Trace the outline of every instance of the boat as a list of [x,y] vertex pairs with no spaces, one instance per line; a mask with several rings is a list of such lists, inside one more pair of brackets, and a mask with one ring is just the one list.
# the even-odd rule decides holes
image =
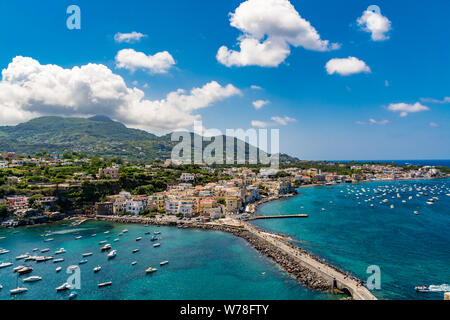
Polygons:
[[141,250],[137,249],[135,249],[131,252],[136,253],[140,251]]
[[110,231],[105,231],[104,234],[109,234]]
[[94,237],[98,234],[92,234],[91,237]]
[[42,280],[42,277],[38,276],[31,276],[22,280],[24,281],[22,282],[34,282]]
[[120,240],[119,239],[117,238],[112,241],[116,242]]
[[133,264],[133,266],[137,264],[137,261],[133,261],[131,264],[132,266]]
[[155,231],[154,234],[157,235],[161,234],[161,232],[157,231]]
[[158,238],[154,236],[151,237],[153,238],[149,239],[153,242],[158,240]]
[[33,268],[31,267],[25,266],[27,267],[23,267],[22,269],[17,270],[17,272],[20,276],[21,275],[27,274],[33,271]]
[[83,264],[87,263],[89,261],[86,259],[84,259],[79,262],[80,265]]
[[48,252],[51,250],[48,248],[44,248],[46,249],[42,249],[41,252],[42,253]]
[[128,231],[128,229],[125,229],[121,232],[123,233],[127,233]]
[[57,292],[68,290],[72,289],[72,288],[67,282],[58,287],[56,289]]
[[103,251],[107,251],[111,249],[111,245],[109,244],[107,244],[101,248],[102,253]]
[[100,271],[101,270],[101,266],[98,266],[93,269],[94,273],[96,273]]
[[160,243],[157,243],[153,244],[153,247],[159,247],[160,245]]
[[62,269],[62,267],[57,267],[56,270],[57,273],[61,271]]
[[13,270],[15,272],[16,272],[21,269],[25,267],[23,266],[16,266],[18,267],[14,267]]
[[57,259],[54,259],[53,262],[56,263],[62,262],[65,260],[61,258]]
[[100,245],[105,243],[108,241],[105,240],[103,240],[99,242]]
[[110,280],[109,282],[99,283],[98,286],[100,288],[108,286],[111,286],[112,284],[112,283]]
[[91,252],[87,252],[89,253],[84,253],[83,252],[82,257],[84,257],[92,256],[94,254]]
[[2,255],[10,252],[10,251],[5,249],[1,249],[0,251],[0,255]]
[[34,252],[40,250],[38,248],[34,248],[32,251]]
[[66,253],[66,250],[63,248],[61,248],[56,251],[55,252],[56,256],[58,254],[60,254]]
[[414,214],[417,215],[420,213],[418,211],[414,211]]
[[82,236],[79,236],[75,237],[76,240],[78,240],[82,238]]
[[76,291],[72,291],[69,296],[68,299],[71,300],[75,299],[77,296],[78,295]]
[[420,286],[416,286],[415,289],[416,292],[427,293],[425,292],[430,292],[430,290],[428,286],[424,285]]
[[111,259],[115,257],[117,253],[117,250],[113,250],[107,255],[108,259]]
[[137,239],[136,237],[136,241],[138,241],[142,240],[142,237],[138,237]]
[[150,267],[147,269],[146,268],[146,272],[147,274],[156,272],[157,270],[157,269]]
[[160,262],[160,266],[161,266],[165,265],[169,263],[169,261],[162,261],[164,262]]
[[6,263],[1,263],[0,266],[0,268],[3,268],[8,267],[14,264],[10,262],[4,262]]
[[24,255],[20,255],[16,257],[16,260],[19,260],[24,259],[28,257],[28,254],[22,254]]
[[20,294],[28,291],[28,289],[24,287],[20,287],[10,290],[10,293],[11,295]]
[[44,242],[49,242],[54,240],[54,238],[47,238],[49,239],[45,239]]

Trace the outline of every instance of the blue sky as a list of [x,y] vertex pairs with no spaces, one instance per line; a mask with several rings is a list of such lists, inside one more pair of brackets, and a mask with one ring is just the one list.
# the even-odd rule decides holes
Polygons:
[[[230,15],[246,1],[186,1],[182,0],[152,1],[49,1],[44,2],[28,1],[2,1],[0,5],[0,69],[6,69],[16,56],[30,57],[38,62],[41,77],[50,76],[38,83],[33,76],[34,64],[16,60],[16,67],[3,74],[0,93],[0,125],[13,124],[44,114],[87,116],[99,110],[128,125],[159,133],[172,130],[182,120],[201,117],[206,128],[248,128],[261,126],[280,129],[280,151],[306,159],[450,159],[450,99],[445,103],[445,97],[450,97],[450,45],[448,41],[450,2],[438,0],[427,3],[420,1],[344,1],[290,1],[294,11],[318,33],[321,41],[330,41],[327,45],[315,40],[290,40],[291,33],[280,34],[278,22],[271,21],[248,32],[246,22],[260,11],[252,10],[235,16],[242,29],[230,25]],[[133,103],[136,92],[130,92],[118,102],[99,94],[103,104],[90,100],[83,110],[73,107],[79,101],[71,90],[68,94],[64,88],[79,80],[79,75],[54,76],[76,67],[90,64],[103,65],[124,81],[127,89],[136,88],[146,96],[138,98],[139,105]],[[257,38],[260,43],[272,38],[282,42],[279,49],[288,49],[289,53],[281,62],[270,60],[270,67],[254,61],[264,57],[255,54],[248,65],[228,65],[216,57],[220,46],[239,52],[239,41],[245,33],[248,38]],[[148,67],[130,68],[130,60],[120,69],[116,56],[122,49],[133,49],[133,53],[152,55],[166,51],[174,59],[162,74]],[[370,5],[377,5],[381,10],[380,15],[390,22],[388,31],[380,33],[383,39],[374,40],[372,32],[356,22]],[[338,64],[338,73],[329,74],[325,66],[331,59],[346,59],[353,56],[370,69],[359,69],[348,76]],[[66,9],[73,3],[81,8],[81,30],[69,30],[66,26]],[[54,81],[60,81],[57,87],[75,102],[68,103],[44,95]],[[114,41],[115,34],[140,32],[146,36],[133,43]],[[180,88],[186,91],[176,95],[172,104],[159,101]],[[177,103],[186,99],[191,107],[176,116]],[[27,68],[26,76],[35,89],[29,89],[22,80],[21,67]],[[251,104],[258,100],[270,101],[258,110]],[[108,93],[123,92],[123,85],[108,88]],[[112,76],[102,69],[105,74],[100,83],[111,83]],[[190,92],[193,88],[203,88],[201,95],[190,100],[196,93]],[[402,114],[402,110],[412,110],[416,103],[420,111]],[[61,69],[50,71],[43,65],[58,65]],[[142,107],[153,110],[140,117]],[[258,39],[259,27],[268,32]],[[250,5],[258,7],[258,0],[250,0]],[[301,26],[291,32],[301,35]],[[214,90],[214,97],[206,102],[197,100],[208,99]],[[74,87],[95,86],[95,82]],[[330,46],[334,43],[340,44],[339,50]],[[19,93],[10,97],[10,92],[17,89]],[[263,18],[271,18],[270,13],[263,13]],[[155,124],[168,120],[164,127]],[[212,81],[218,85],[203,87]],[[108,114],[108,107],[115,108]]]

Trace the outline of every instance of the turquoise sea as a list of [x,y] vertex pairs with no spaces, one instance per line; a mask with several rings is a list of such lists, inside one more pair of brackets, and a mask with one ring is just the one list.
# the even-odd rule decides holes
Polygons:
[[[174,227],[162,227],[91,222],[75,227],[63,222],[49,225],[0,230],[0,247],[11,251],[0,256],[0,262],[14,262],[12,266],[0,269],[0,299],[68,299],[69,292],[57,293],[55,288],[68,280],[66,269],[82,260],[81,253],[94,252],[86,264],[81,265],[81,288],[77,299],[338,299],[338,296],[310,290],[300,285],[275,264],[258,253],[243,240],[223,232],[178,229]],[[261,214],[307,213],[310,217],[299,219],[260,220],[253,222],[262,228],[290,235],[298,245],[365,280],[369,275],[365,273],[368,266],[377,264],[381,271],[381,289],[373,292],[378,297],[384,299],[442,299],[443,292],[420,294],[413,289],[418,285],[441,285],[450,283],[450,251],[447,246],[450,240],[449,179],[428,181],[376,182],[299,189],[300,195],[288,199],[265,204],[258,209]],[[40,263],[15,260],[16,256],[27,252],[39,255],[50,255],[65,259],[63,263],[44,262]],[[106,240],[119,253],[110,261],[100,249],[102,240]],[[13,266],[26,265],[34,267],[33,273],[18,278],[13,271]],[[13,298],[8,291],[16,287],[16,283],[30,290]],[[160,248],[154,248],[150,239],[156,230],[160,232]],[[22,279],[32,275],[42,276],[42,281],[23,284]],[[99,289],[96,284],[112,280],[112,286]],[[146,276],[145,271],[150,266],[158,268],[158,272]],[[61,246],[68,252],[59,256],[53,254]],[[32,252],[33,248],[50,249],[47,253]],[[101,264],[102,270],[95,275],[92,268]],[[425,203],[432,197],[439,198],[430,205]],[[166,266],[159,266],[160,261],[170,261]],[[56,266],[60,266],[64,269],[56,274]],[[47,237],[43,236],[49,229],[52,233]],[[124,228],[130,231],[119,236]],[[44,238],[54,238],[49,242],[44,242]],[[132,253],[133,249],[140,249],[139,253]],[[134,267],[132,261],[138,261]]]
[[[0,247],[11,251],[0,256],[0,261],[14,263],[14,265],[0,270],[0,284],[4,287],[0,292],[0,299],[67,299],[70,291],[57,293],[55,288],[66,282],[69,275],[65,270],[71,265],[77,265],[83,259],[81,253],[92,252],[92,256],[86,258],[88,262],[79,266],[81,270],[81,288],[78,292],[78,299],[334,299],[338,297],[324,293],[311,291],[301,286],[275,264],[258,253],[243,240],[226,233],[211,231],[185,230],[172,227],[147,227],[140,225],[124,225],[99,222],[89,222],[74,228],[64,223],[12,229],[0,229]],[[38,263],[14,259],[20,254],[31,253],[34,248],[50,248],[49,252],[35,254],[48,255],[66,259],[61,264],[50,261]],[[107,240],[117,252],[115,259],[107,260],[107,253],[101,253],[101,240]],[[33,273],[18,278],[13,271],[13,266],[26,265],[34,267]],[[27,287],[30,291],[12,298],[8,290],[15,288],[17,280],[19,285]],[[22,279],[32,275],[41,276],[43,280],[33,283],[23,283]],[[150,239],[155,231],[161,232],[158,242],[162,245],[156,249]],[[54,238],[53,242],[44,242],[43,236],[48,229],[53,233],[46,238]],[[156,267],[159,271],[147,276],[145,271],[149,266]],[[112,286],[99,289],[97,284],[112,280]],[[68,253],[58,255],[54,255],[55,250],[64,247]],[[98,265],[102,266],[102,270],[95,275],[92,269]],[[166,266],[159,266],[160,261],[170,261]],[[64,268],[58,274],[55,270],[57,265]],[[130,230],[121,236],[117,235],[124,229]],[[142,237],[142,241],[136,241],[136,237]],[[138,261],[134,267],[130,264],[134,261]],[[131,253],[135,249],[141,249],[136,253]],[[75,240],[81,234],[81,239]]]
[[[381,289],[372,291],[379,299],[443,299],[444,292],[416,293],[414,287],[422,284],[441,286],[442,290],[450,291],[450,275],[450,179],[437,180],[398,181],[390,182],[385,181],[356,184],[346,184],[329,187],[315,187],[299,189],[300,195],[284,200],[268,203],[259,207],[259,213],[269,215],[274,214],[307,213],[310,217],[303,219],[257,220],[254,224],[269,230],[286,234],[298,240],[296,244],[366,281],[369,275],[366,271],[368,266],[375,265],[379,266],[381,273]],[[426,202],[436,196],[432,204]]]

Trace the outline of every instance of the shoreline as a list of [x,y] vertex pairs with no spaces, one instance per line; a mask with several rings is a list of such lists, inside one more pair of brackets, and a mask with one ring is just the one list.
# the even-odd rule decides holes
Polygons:
[[136,217],[110,216],[97,216],[91,220],[128,224],[137,224],[167,226],[177,227],[181,229],[193,229],[219,231],[231,234],[244,240],[252,247],[261,254],[269,258],[300,283],[305,286],[311,289],[331,292],[335,291],[348,294],[355,300],[377,300],[363,285],[363,282],[352,275],[329,264],[323,260],[300,248],[290,243],[291,239],[281,234],[277,234],[264,230],[246,222],[233,220],[227,221],[203,223],[181,221],[172,219]]

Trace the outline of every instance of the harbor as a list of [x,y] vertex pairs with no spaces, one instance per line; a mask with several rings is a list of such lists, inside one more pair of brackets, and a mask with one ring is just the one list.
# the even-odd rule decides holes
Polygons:
[[330,265],[305,251],[289,243],[290,239],[281,235],[264,231],[246,222],[235,220],[223,223],[205,223],[169,221],[162,222],[147,218],[100,216],[96,218],[101,221],[105,221],[123,223],[135,223],[152,225],[163,223],[170,226],[176,226],[180,228],[190,228],[220,231],[230,233],[245,240],[255,249],[262,254],[270,258],[296,279],[300,283],[312,289],[332,292],[335,289],[348,294],[354,299],[359,300],[374,300],[376,299],[363,285],[362,281],[339,269]]

